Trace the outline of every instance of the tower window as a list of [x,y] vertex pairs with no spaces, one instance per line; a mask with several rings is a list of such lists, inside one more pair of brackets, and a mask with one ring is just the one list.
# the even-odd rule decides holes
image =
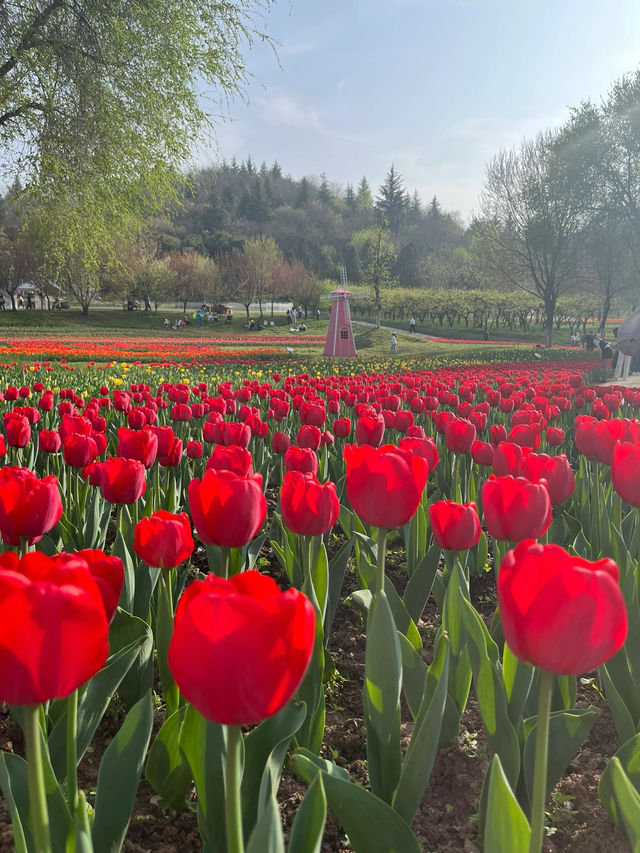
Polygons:
[[344,340],[348,339],[348,331],[345,327],[340,330],[340,337],[343,341]]

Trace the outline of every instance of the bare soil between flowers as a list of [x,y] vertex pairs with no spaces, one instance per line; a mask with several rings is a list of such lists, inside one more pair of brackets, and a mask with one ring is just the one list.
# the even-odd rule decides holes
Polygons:
[[[489,761],[480,717],[472,690],[456,741],[439,752],[425,796],[412,826],[424,853],[475,853],[482,849],[477,822],[478,801]],[[579,685],[577,707],[595,705],[602,711],[587,740],[547,803],[547,825],[551,833],[545,842],[545,852],[565,851],[569,853],[624,853],[631,850],[628,840],[613,826],[598,799],[597,788],[605,764],[619,746],[611,714],[595,688]],[[352,778],[367,787],[366,745],[361,696],[366,638],[361,615],[342,602],[337,612],[329,644],[339,675],[329,686],[323,756],[348,770]],[[187,853],[201,850],[195,810],[195,788],[189,803],[179,815],[159,807],[157,794],[142,779],[124,848],[129,853]],[[79,783],[92,803],[100,760],[125,715],[116,701],[107,713],[79,769]],[[306,792],[306,786],[286,769],[277,795],[286,839],[297,809]],[[495,608],[495,583],[492,571],[471,580],[472,603],[483,616],[489,619]],[[0,706],[0,750],[24,754],[22,732],[12,719],[6,706]],[[418,625],[428,662],[440,619],[435,604],[429,601]],[[328,853],[352,850],[338,821],[329,811],[322,851]],[[0,853],[14,850],[10,819],[5,802],[0,799]],[[400,554],[389,553],[387,574],[401,593],[407,575],[398,565]],[[356,575],[348,571],[343,597],[359,586]],[[413,723],[407,711],[402,718],[406,745]],[[276,564],[268,569],[280,583],[284,577]],[[162,723],[162,710],[156,710],[154,734]]]

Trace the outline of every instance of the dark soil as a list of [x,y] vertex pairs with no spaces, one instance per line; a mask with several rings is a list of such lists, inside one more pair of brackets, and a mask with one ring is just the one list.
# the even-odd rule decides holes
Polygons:
[[[482,723],[472,691],[455,743],[439,751],[429,787],[412,827],[425,853],[473,853],[481,850],[477,821],[478,802],[488,761]],[[578,754],[547,804],[549,834],[544,851],[574,853],[621,853],[632,850],[627,840],[612,824],[598,800],[597,787],[606,762],[619,746],[612,719],[605,703],[592,686],[582,685],[579,690],[578,706],[597,705],[602,711],[583,749]],[[366,786],[368,781],[361,691],[364,667],[365,635],[361,616],[343,603],[338,609],[329,646],[340,676],[331,683],[327,698],[327,713],[323,756],[346,768],[353,779]],[[193,801],[177,816],[159,807],[156,793],[142,780],[124,849],[133,853],[187,853],[201,849]],[[79,783],[92,802],[100,758],[122,720],[117,710],[105,717],[92,746],[80,766]],[[286,837],[307,787],[285,769],[278,795]],[[471,591],[474,604],[485,619],[489,619],[495,607],[493,572],[472,579]],[[0,750],[23,753],[23,735],[5,708],[0,708]],[[440,618],[434,604],[430,601],[418,626],[428,661]],[[329,813],[322,853],[352,850],[338,821]],[[10,819],[4,802],[0,800],[0,852],[13,850]],[[390,553],[388,575],[400,592],[407,577]],[[405,712],[402,723],[407,742],[411,733],[411,716]],[[352,572],[346,578],[345,594],[359,586]],[[273,574],[282,582],[281,572],[272,565]],[[156,727],[161,724],[161,712],[157,712]]]

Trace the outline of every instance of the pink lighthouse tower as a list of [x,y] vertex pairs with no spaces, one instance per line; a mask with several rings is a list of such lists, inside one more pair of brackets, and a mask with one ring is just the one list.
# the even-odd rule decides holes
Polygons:
[[330,297],[332,301],[328,330],[324,350],[324,355],[334,357],[353,357],[357,356],[351,321],[349,303],[350,292],[342,287],[331,292]]

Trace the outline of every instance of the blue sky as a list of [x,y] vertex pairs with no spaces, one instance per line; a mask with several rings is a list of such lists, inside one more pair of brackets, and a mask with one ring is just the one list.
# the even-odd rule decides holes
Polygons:
[[[277,162],[295,178],[325,174],[337,186],[356,185],[364,174],[375,193],[392,161],[410,191],[416,188],[425,202],[436,194],[446,210],[458,210],[466,220],[477,210],[486,164],[494,154],[567,119],[569,108],[588,98],[599,102],[615,79],[640,66],[640,2],[634,0],[404,0],[279,0],[265,18],[266,30],[277,44],[278,61],[270,48],[261,44],[246,52],[246,67],[253,77],[246,89],[246,101],[238,98],[229,105],[230,121],[217,125],[218,157]],[[216,152],[202,148],[197,155],[199,165],[214,160]]]

